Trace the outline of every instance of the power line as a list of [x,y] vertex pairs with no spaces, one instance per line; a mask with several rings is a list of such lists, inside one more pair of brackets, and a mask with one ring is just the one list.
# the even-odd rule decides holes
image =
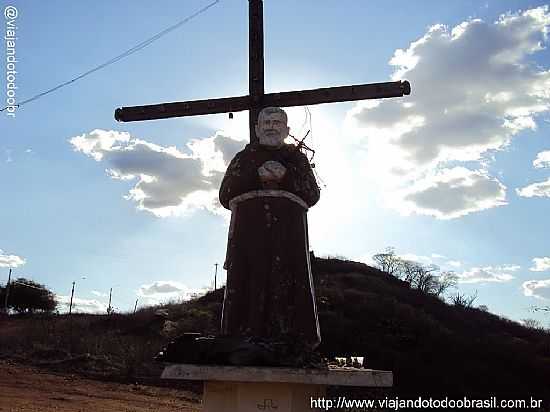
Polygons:
[[[185,24],[194,18],[205,12],[210,8],[220,2],[220,0],[214,0],[214,1],[196,12],[149,38],[111,59],[83,73],[72,79],[38,94],[15,105],[15,107],[20,107],[25,104],[38,99],[59,89],[77,81],[122,59],[141,50],[160,38]],[[0,112],[4,111],[9,107],[14,107],[12,106],[6,106],[0,110]]]

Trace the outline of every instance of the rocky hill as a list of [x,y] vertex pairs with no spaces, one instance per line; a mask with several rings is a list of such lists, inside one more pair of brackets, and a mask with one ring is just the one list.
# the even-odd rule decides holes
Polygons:
[[[315,258],[312,262],[316,288],[322,338],[321,351],[326,357],[351,355],[364,357],[366,368],[393,370],[395,385],[392,394],[404,397],[454,397],[487,398],[492,395],[503,399],[550,399],[550,334],[546,331],[529,328],[474,307],[448,304],[438,298],[410,288],[408,284],[379,270],[360,263],[335,259]],[[134,314],[12,317],[0,319],[0,356],[41,364],[50,368],[68,369],[102,377],[136,379],[157,377],[161,367],[150,360],[171,337],[184,332],[217,333],[223,297],[223,288],[191,301],[143,309]]]

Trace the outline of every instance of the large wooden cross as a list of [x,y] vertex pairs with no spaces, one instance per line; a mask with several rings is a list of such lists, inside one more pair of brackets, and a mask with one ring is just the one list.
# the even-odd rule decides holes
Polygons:
[[282,107],[312,105],[316,104],[371,99],[398,97],[410,94],[410,85],[408,81],[402,81],[366,84],[275,93],[264,94],[264,59],[263,24],[263,0],[249,0],[249,95],[243,96],[213,99],[165,103],[143,106],[123,107],[115,110],[115,120],[126,122],[189,116],[219,113],[235,112],[249,110],[250,142],[257,142],[254,128],[258,115],[262,108],[270,106]]

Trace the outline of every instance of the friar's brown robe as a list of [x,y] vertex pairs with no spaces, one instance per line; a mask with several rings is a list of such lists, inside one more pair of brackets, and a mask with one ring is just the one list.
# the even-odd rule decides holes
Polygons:
[[[225,336],[252,336],[275,340],[287,337],[295,338],[314,347],[321,342],[309,256],[306,208],[314,205],[319,199],[319,190],[307,157],[292,145],[285,145],[276,149],[256,144],[248,144],[245,149],[237,154],[228,167],[220,189],[220,201],[224,207],[232,210],[226,262],[227,280],[223,308],[221,332]],[[275,188],[262,186],[258,174],[258,168],[269,159],[285,165],[286,173],[283,179]]]

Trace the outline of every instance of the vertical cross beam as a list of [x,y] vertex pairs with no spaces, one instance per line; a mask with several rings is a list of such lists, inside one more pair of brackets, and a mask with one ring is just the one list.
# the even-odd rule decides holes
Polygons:
[[258,140],[255,134],[255,126],[260,110],[267,106],[287,107],[360,100],[399,97],[411,94],[409,81],[401,81],[323,88],[316,89],[265,94],[264,87],[264,53],[263,18],[263,0],[249,0],[249,95],[242,96],[211,99],[117,108],[115,112],[115,120],[127,122],[221,113],[249,110],[249,120],[250,142],[256,144]]
[[255,126],[258,115],[262,108],[264,91],[264,52],[263,29],[263,0],[249,0],[249,91],[250,101],[249,118],[250,140],[251,144],[257,142],[257,137],[255,134]]

